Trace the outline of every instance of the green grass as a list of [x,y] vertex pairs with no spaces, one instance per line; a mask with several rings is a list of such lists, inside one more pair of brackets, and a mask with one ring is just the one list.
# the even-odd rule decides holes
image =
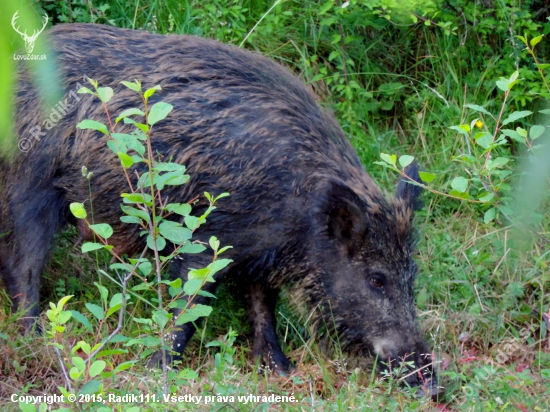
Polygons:
[[[434,25],[393,24],[363,8],[360,13],[318,15],[323,1],[283,1],[251,31],[273,3],[253,0],[205,2],[166,0],[74,1],[38,2],[56,21],[111,23],[122,27],[209,37],[238,45],[250,34],[244,47],[255,50],[287,66],[311,86],[322,104],[334,111],[370,174],[390,192],[397,176],[372,163],[383,153],[413,154],[427,170],[437,172],[436,184],[443,184],[464,170],[451,158],[467,150],[464,139],[447,127],[474,119],[462,106],[467,103],[479,104],[494,112],[501,106],[495,83],[499,76],[510,76],[517,63],[525,80],[512,97],[511,109],[534,109],[544,98],[529,56],[510,41],[510,31],[530,33],[549,31],[549,24],[526,5],[517,6],[510,1],[496,2],[492,7],[479,5],[475,15],[470,2],[459,2],[468,20],[477,19],[475,24],[465,23],[447,8],[432,19],[457,27],[450,36]],[[419,236],[417,260],[420,270],[416,286],[419,319],[441,363],[442,384],[447,388],[446,398],[439,400],[439,410],[489,411],[548,410],[550,406],[550,345],[542,314],[549,311],[550,278],[548,244],[535,235],[510,225],[506,220],[483,224],[483,210],[469,204],[425,193],[425,207],[416,217]],[[368,360],[351,358],[340,352],[337,344],[318,341],[311,333],[308,319],[285,291],[279,305],[279,336],[283,336],[283,348],[299,368],[292,377],[258,375],[249,359],[250,348],[248,318],[240,302],[233,299],[230,286],[222,286],[203,333],[195,335],[183,362],[198,372],[200,377],[179,389],[183,395],[294,393],[299,404],[281,404],[282,410],[335,410],[416,411],[433,410],[437,404],[414,396],[397,385],[395,378],[385,379],[370,372]],[[4,403],[11,393],[54,393],[55,386],[65,384],[54,351],[45,345],[45,337],[19,337],[14,316],[9,315],[7,296],[1,295],[0,325],[0,398]],[[42,306],[65,295],[74,294],[71,308],[82,310],[85,302],[99,302],[96,267],[107,268],[108,257],[95,261],[79,254],[74,231],[59,235],[52,259],[45,271]],[[118,390],[155,392],[159,379],[138,365],[111,385]],[[232,363],[216,367],[214,355],[218,350],[204,345],[226,334],[230,327],[237,332]],[[240,410],[272,410],[261,403],[225,407]],[[68,336],[76,342],[84,332],[77,324],[69,326]],[[549,237],[548,212],[536,230]],[[548,62],[549,43],[543,41],[540,60]],[[224,402],[200,407],[195,410],[223,410]],[[116,359],[119,363],[140,355],[137,349]],[[320,24],[326,16],[337,16],[337,22],[329,26]],[[331,42],[340,29],[349,42]],[[129,309],[138,313],[144,309],[138,305]],[[528,334],[520,334],[529,324]],[[135,323],[128,332],[136,333]],[[517,155],[514,145],[508,149]]]

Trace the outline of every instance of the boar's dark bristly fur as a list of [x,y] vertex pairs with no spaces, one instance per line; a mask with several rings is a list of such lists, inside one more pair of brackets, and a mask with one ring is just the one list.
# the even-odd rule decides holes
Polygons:
[[[164,193],[173,202],[185,202],[206,191],[215,194],[229,192],[231,197],[223,200],[196,234],[197,239],[206,241],[213,235],[234,248],[225,253],[234,261],[217,279],[232,278],[240,285],[250,316],[254,338],[253,357],[279,373],[293,367],[280,348],[275,331],[275,304],[281,285],[292,285],[311,307],[319,307],[327,325],[334,325],[340,340],[350,352],[371,352],[384,362],[406,358],[423,370],[407,379],[410,383],[435,382],[423,335],[416,322],[413,288],[416,267],[412,259],[411,221],[420,188],[401,180],[394,199],[388,200],[364,169],[333,115],[320,109],[304,83],[276,63],[250,52],[205,39],[172,35],[164,36],[97,25],[58,25],[48,33],[60,62],[64,92],[74,91],[84,75],[116,90],[108,109],[112,115],[140,104],[137,95],[120,84],[120,80],[140,79],[146,88],[159,83],[163,89],[151,98],[151,104],[162,99],[175,107],[169,117],[153,127],[153,152],[186,166],[191,178],[185,186],[167,187]],[[68,223],[76,224],[84,238],[91,234],[70,215],[70,202],[85,202],[88,198],[87,182],[80,173],[83,165],[92,171],[94,221],[111,224],[115,233],[110,240],[118,253],[134,253],[144,248],[138,226],[120,223],[120,195],[127,187],[118,159],[107,147],[104,135],[98,132],[78,129],[74,126],[86,118],[106,122],[103,108],[89,94],[68,100],[72,106],[58,123],[46,129],[38,98],[26,74],[21,71],[17,90],[16,115],[18,138],[31,140],[35,147],[2,168],[0,233],[10,233],[0,240],[0,271],[15,308],[28,308],[27,329],[38,315],[40,275],[55,232]],[[206,266],[212,257],[206,254],[188,255],[171,263],[170,273],[185,280],[189,269]],[[181,355],[195,328],[189,324],[175,335],[174,350]],[[416,165],[409,167],[408,174],[418,181]],[[203,201],[194,208],[198,213],[206,207]],[[208,301],[201,295],[196,303]]]

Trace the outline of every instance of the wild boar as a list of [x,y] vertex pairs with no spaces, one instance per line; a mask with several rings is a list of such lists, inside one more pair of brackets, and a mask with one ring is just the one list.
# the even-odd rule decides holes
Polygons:
[[[186,166],[191,178],[185,186],[166,187],[165,195],[174,201],[185,202],[206,191],[215,194],[228,191],[232,197],[223,200],[195,236],[204,241],[213,235],[234,248],[227,252],[233,263],[217,276],[218,283],[230,278],[240,283],[251,320],[254,341],[251,355],[276,372],[287,372],[292,366],[280,347],[276,334],[275,303],[282,284],[298,290],[304,301],[333,327],[345,350],[375,354],[381,362],[412,360],[421,371],[406,378],[411,385],[427,385],[429,393],[436,393],[436,382],[423,333],[417,324],[413,288],[417,268],[412,257],[414,244],[411,223],[420,188],[401,179],[394,198],[387,199],[366,171],[333,115],[319,108],[311,92],[297,77],[275,62],[254,53],[211,40],[179,35],[166,36],[99,25],[74,24],[56,26],[48,32],[62,69],[61,79],[65,92],[78,89],[77,83],[86,75],[115,90],[115,97],[109,104],[111,114],[139,105],[138,96],[121,85],[120,80],[140,79],[146,86],[161,85],[163,91],[152,97],[152,103],[161,99],[175,106],[170,116],[154,128],[153,151]],[[82,97],[72,100],[55,124],[45,122],[38,97],[25,72],[21,71],[17,90],[16,109],[17,136],[27,150],[2,166],[1,229],[0,261],[2,277],[15,308],[28,308],[27,328],[39,314],[39,290],[41,273],[56,232],[69,223],[76,224],[68,209],[71,202],[83,202],[89,197],[87,182],[81,175],[82,165],[93,171],[92,187],[95,222],[109,223],[116,232],[110,240],[119,253],[134,253],[145,244],[137,228],[120,222],[120,195],[127,185],[117,157],[108,149],[102,133],[75,128],[84,119],[106,120],[104,110],[95,100]],[[205,267],[212,257],[202,253],[172,261],[171,275],[186,280],[189,268]],[[186,325],[175,336],[173,349],[180,355],[194,332],[194,325]],[[418,180],[417,166],[412,164],[407,173],[413,179]],[[208,300],[200,296],[197,303]]]

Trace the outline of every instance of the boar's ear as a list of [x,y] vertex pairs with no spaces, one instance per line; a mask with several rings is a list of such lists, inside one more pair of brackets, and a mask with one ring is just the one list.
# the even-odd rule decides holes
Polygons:
[[[401,176],[396,188],[396,198],[404,202],[405,207],[412,211],[420,209],[423,205],[419,198],[422,188],[414,184],[410,183],[410,179],[407,179]],[[419,172],[419,165],[414,161],[412,164],[406,167],[404,171],[406,175],[415,181],[421,183]]]
[[349,255],[354,255],[363,242],[366,225],[365,207],[364,203],[353,190],[343,183],[343,182],[331,179],[329,182],[325,202],[322,213],[326,220],[326,226],[327,232],[330,238],[338,240],[345,248]]

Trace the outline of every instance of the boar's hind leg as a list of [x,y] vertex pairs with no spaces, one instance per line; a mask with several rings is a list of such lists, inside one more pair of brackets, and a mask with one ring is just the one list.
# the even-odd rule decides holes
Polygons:
[[62,211],[61,204],[62,200],[59,194],[54,191],[42,190],[34,187],[32,193],[19,192],[6,207],[9,216],[3,215],[13,222],[8,235],[0,240],[0,270],[4,284],[13,303],[13,311],[26,310],[25,317],[20,320],[25,331],[29,331],[35,324],[36,318],[40,315],[39,304],[39,295],[41,280],[41,274],[47,254],[53,242],[55,231],[59,224]]
[[254,360],[260,362],[260,366],[268,368],[273,371],[280,374],[290,371],[293,366],[283,353],[279,344],[276,333],[275,307],[278,291],[267,287],[259,283],[255,283],[249,286],[248,292],[245,297],[247,308],[251,322],[254,336],[252,355]]

